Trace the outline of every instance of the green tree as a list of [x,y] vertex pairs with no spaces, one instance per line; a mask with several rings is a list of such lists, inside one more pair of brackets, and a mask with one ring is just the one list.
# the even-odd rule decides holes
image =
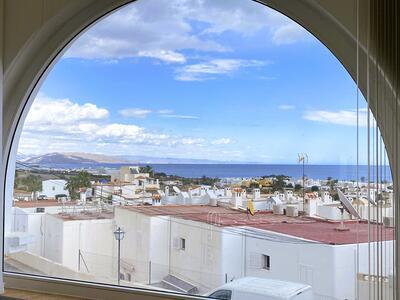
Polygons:
[[302,185],[300,184],[295,184],[294,190],[296,191],[300,191],[302,189]]
[[317,186],[312,186],[311,189],[312,192],[318,192],[319,191],[319,187]]
[[283,190],[286,185],[285,180],[289,179],[288,178],[288,176],[282,175],[277,175],[273,180],[272,186],[272,190],[275,191],[283,191]]
[[149,165],[147,165],[143,167],[138,168],[140,169],[138,170],[142,173],[149,173],[151,177],[152,175],[153,177],[154,172],[153,168]]
[[260,184],[258,182],[254,181],[252,181],[249,186],[249,188],[254,189],[255,188],[259,188],[260,186]]
[[69,178],[66,185],[66,188],[69,192],[71,198],[73,199],[77,199],[79,195],[78,192],[80,188],[86,188],[91,187],[91,175],[86,171],[81,171],[76,175]]
[[335,187],[338,182],[338,180],[336,179],[333,180],[332,177],[327,177],[327,186],[331,187],[330,188],[330,190],[334,190]]
[[20,179],[19,179],[17,170],[15,170],[14,183],[14,189],[17,189],[20,183]]
[[203,185],[207,185],[211,186],[215,184],[215,183],[219,180],[215,178],[211,178],[203,175],[200,179],[199,182],[199,184]]
[[42,185],[42,181],[40,176],[32,175],[27,175],[29,176],[20,179],[20,183],[25,186],[25,189],[29,192],[36,192],[41,190]]

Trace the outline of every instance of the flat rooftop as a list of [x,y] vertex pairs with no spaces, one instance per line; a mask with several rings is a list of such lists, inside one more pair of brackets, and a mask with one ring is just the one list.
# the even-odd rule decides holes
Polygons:
[[[13,207],[26,208],[45,207],[56,206],[60,206],[64,205],[62,203],[55,200],[39,200],[35,201],[13,201]],[[66,205],[73,205],[76,203],[74,202],[67,202]]]
[[113,219],[114,215],[113,213],[109,212],[103,212],[99,213],[93,212],[85,212],[81,211],[83,212],[72,213],[68,213],[62,214],[64,213],[52,214],[52,216],[53,216],[63,220],[64,221],[69,221],[88,220],[98,220]]
[[[340,221],[330,221],[302,216],[296,217],[290,217],[283,215],[275,215],[270,212],[258,212],[253,216],[249,215],[245,212],[223,207],[216,207],[205,205],[167,205],[163,206],[122,206],[121,208],[151,216],[171,216],[179,218],[211,224],[221,227],[230,227],[245,226],[263,230],[266,230],[291,236],[332,245],[339,245],[359,243],[364,243],[368,242],[368,225],[365,221],[358,222],[354,220],[345,221],[345,226],[350,229],[347,231],[339,231],[335,229],[340,225]],[[377,241],[379,236],[379,240],[394,240],[394,229],[385,227],[381,225],[370,224],[370,233],[371,241]]]

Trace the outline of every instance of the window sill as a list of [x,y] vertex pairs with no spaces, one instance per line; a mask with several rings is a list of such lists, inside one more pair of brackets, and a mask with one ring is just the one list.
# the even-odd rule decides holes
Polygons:
[[22,274],[3,272],[3,277],[5,288],[16,289],[37,292],[42,292],[44,291],[49,294],[53,294],[74,297],[78,297],[90,299],[131,300],[140,299],[140,300],[173,299],[206,299],[203,297],[191,296],[148,290],[111,286],[93,283],[79,282],[68,280],[35,276],[33,276]]

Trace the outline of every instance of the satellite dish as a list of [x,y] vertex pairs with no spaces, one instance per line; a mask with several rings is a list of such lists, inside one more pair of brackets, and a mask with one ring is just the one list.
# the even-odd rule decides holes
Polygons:
[[355,217],[356,218],[361,219],[361,217],[358,213],[356,209],[354,207],[346,197],[340,189],[337,189],[337,191],[339,198],[340,201],[348,213]]
[[181,193],[180,189],[178,187],[174,186],[173,185],[173,189],[177,194]]

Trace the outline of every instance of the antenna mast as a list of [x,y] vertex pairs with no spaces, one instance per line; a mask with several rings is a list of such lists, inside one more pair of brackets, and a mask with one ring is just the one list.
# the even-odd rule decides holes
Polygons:
[[298,161],[299,165],[301,162],[302,166],[302,178],[303,192],[302,199],[303,197],[302,206],[303,206],[302,210],[304,211],[305,197],[305,163],[308,163],[308,155],[305,153],[299,153],[298,156]]

